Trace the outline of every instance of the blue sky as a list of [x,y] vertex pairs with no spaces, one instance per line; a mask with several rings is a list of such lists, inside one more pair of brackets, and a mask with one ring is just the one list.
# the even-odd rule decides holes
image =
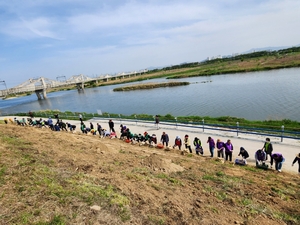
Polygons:
[[[66,76],[67,79],[74,75],[82,74],[92,77],[107,74],[135,71],[151,67],[169,66],[186,62],[202,61],[208,57],[219,55],[227,55],[244,52],[254,48],[273,47],[287,47],[300,45],[299,23],[300,19],[300,0],[271,0],[267,1],[249,0],[141,0],[14,0],[0,0],[0,80],[5,80],[7,87],[13,87],[31,78],[46,77],[54,80],[59,76]],[[5,88],[0,86],[1,91]]]

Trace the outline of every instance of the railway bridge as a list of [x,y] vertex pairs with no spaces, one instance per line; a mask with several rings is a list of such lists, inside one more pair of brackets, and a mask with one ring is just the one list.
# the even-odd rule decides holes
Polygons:
[[65,87],[73,85],[77,85],[76,86],[78,90],[83,90],[85,82],[103,82],[107,81],[111,79],[122,79],[128,77],[141,75],[149,71],[147,70],[143,70],[138,72],[122,73],[117,74],[114,76],[109,75],[101,76],[95,78],[91,78],[87,76],[82,74],[78,75],[74,75],[68,79],[64,81],[53,80],[46,78],[42,77],[29,79],[21,84],[9,89],[0,90],[0,97],[5,98],[6,96],[27,93],[31,93],[35,92],[39,100],[47,98],[47,90],[60,87]]

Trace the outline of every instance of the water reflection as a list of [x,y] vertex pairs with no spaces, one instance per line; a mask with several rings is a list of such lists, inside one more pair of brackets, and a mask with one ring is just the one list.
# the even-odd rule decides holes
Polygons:
[[41,108],[45,108],[52,109],[52,101],[51,101],[48,99],[39,99],[41,100],[37,100],[37,101]]

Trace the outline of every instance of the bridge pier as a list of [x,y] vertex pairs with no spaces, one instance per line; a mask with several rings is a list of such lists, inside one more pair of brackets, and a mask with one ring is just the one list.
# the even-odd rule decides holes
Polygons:
[[80,90],[84,90],[84,82],[79,82],[81,83],[76,83],[77,89]]
[[38,100],[45,99],[47,99],[46,89],[41,89],[43,90],[35,90],[35,92],[37,96]]

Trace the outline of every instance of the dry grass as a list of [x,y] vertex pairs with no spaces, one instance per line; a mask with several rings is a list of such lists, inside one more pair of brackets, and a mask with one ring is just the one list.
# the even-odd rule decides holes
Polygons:
[[[0,224],[245,224],[249,225],[264,224],[300,224],[300,210],[299,176],[286,173],[279,174],[272,170],[267,171],[259,170],[253,167],[241,167],[204,157],[193,155],[181,155],[178,150],[166,151],[148,147],[128,144],[117,139],[101,139],[97,136],[65,132],[53,132],[47,129],[0,124],[0,197]],[[91,206],[100,206],[98,210]]]

